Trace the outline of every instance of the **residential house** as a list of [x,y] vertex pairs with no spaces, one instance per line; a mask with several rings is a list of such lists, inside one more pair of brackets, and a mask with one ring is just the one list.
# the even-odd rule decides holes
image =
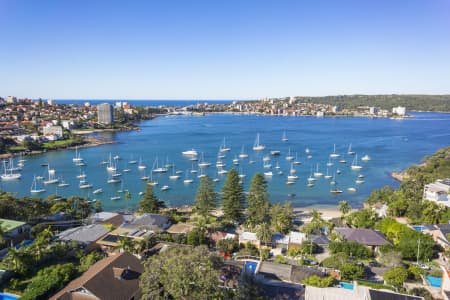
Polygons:
[[122,226],[123,227],[137,229],[142,229],[144,228],[156,232],[161,232],[167,230],[170,226],[170,221],[167,215],[150,213],[146,213],[141,215],[132,217],[131,220],[126,220]]
[[69,229],[62,232],[57,235],[56,238],[61,241],[70,242],[77,242],[83,246],[87,252],[95,249],[99,247],[99,244],[97,244],[97,241],[108,233],[111,230],[102,225],[98,224],[92,224],[90,225],[82,226]]
[[168,233],[173,234],[186,234],[190,232],[194,229],[195,226],[192,224],[188,223],[184,223],[180,222],[181,223],[174,224],[170,226],[167,230]]
[[100,299],[117,300],[135,300],[140,299],[141,292],[139,286],[139,276],[143,273],[144,269],[138,258],[126,252],[116,253],[99,261],[92,266],[82,275],[69,283],[67,286],[50,298],[50,300],[96,300]]
[[284,281],[300,283],[305,279],[311,276],[316,276],[323,277],[327,274],[316,269],[303,266],[292,265],[286,264],[279,264],[266,261],[262,261],[257,268],[257,274],[276,279]]
[[296,249],[300,249],[301,248],[301,244],[306,240],[307,240],[306,236],[307,235],[301,232],[297,232],[291,231],[289,234],[289,241],[287,249],[296,248]]
[[130,240],[134,243],[142,242],[146,237],[150,236],[155,233],[150,230],[143,228],[140,229],[131,227],[126,227],[122,226],[108,233],[98,240],[97,239],[97,244],[100,245],[103,250],[108,251],[113,251],[119,247],[120,243],[120,239],[124,238]]
[[116,228],[120,226],[124,223],[124,216],[120,214],[112,212],[98,212],[100,213],[96,213],[90,217],[89,222],[93,224],[110,224]]
[[1,228],[4,233],[4,237],[6,241],[12,241],[13,244],[16,244],[30,237],[31,227],[30,225],[24,222],[14,220],[6,219],[0,219],[0,226]]
[[448,179],[439,179],[437,180],[433,183],[428,184],[424,186],[424,190],[423,199],[435,202],[439,204],[442,204],[448,207],[450,207],[450,178],[446,178]]
[[361,244],[365,245],[374,249],[380,246],[390,244],[389,242],[381,232],[375,230],[367,229],[344,228],[340,227],[341,228],[334,228],[335,232],[339,234],[344,240],[357,242]]
[[250,243],[254,245],[258,248],[260,247],[261,243],[259,239],[257,237],[256,233],[248,232],[242,232],[239,236],[239,243],[240,245],[244,245],[248,243]]
[[424,300],[423,297],[407,295],[385,290],[377,290],[366,287],[359,286],[355,283],[353,289],[339,288],[335,287],[321,288],[309,286],[306,286],[305,296],[304,300],[373,300]]

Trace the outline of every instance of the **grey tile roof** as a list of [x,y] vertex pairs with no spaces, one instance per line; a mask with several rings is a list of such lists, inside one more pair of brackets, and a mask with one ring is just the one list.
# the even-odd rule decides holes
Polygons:
[[140,216],[138,216],[132,219],[129,223],[124,226],[129,227],[141,227],[141,226],[145,227],[154,228],[167,229],[169,224],[169,218],[165,215],[148,213]]
[[446,234],[450,233],[450,224],[436,224],[438,225],[434,225],[445,235],[448,235]]
[[110,231],[109,229],[102,225],[94,224],[91,225],[83,226],[69,229],[62,232],[57,235],[57,239],[64,241],[75,241],[87,245],[97,240],[104,235]]
[[353,241],[369,246],[379,246],[389,244],[389,243],[381,232],[369,229],[364,229],[342,228],[335,228],[335,231],[339,233],[345,240],[349,241]]

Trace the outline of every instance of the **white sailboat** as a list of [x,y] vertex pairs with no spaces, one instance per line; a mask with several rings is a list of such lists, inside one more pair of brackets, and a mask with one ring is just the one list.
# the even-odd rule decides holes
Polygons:
[[287,142],[288,140],[287,136],[286,135],[286,131],[284,131],[282,137],[281,141],[283,142]]
[[354,170],[358,170],[362,169],[362,166],[358,165],[358,158],[357,154],[356,154],[351,166],[351,169]]
[[82,189],[89,189],[93,187],[93,185],[84,180],[80,180],[79,184],[79,188]]
[[76,147],[75,150],[75,157],[71,160],[75,163],[78,163],[83,161],[83,158],[81,158],[80,153],[78,151],[78,147]]
[[175,166],[171,169],[173,170],[172,175],[169,176],[169,179],[172,180],[176,180],[180,179],[180,175],[176,174],[175,170]]
[[365,155],[360,159],[363,161],[367,161],[371,160],[370,156],[366,154],[367,155]]
[[45,185],[50,184],[55,184],[59,182],[59,179],[55,178],[55,170],[49,168],[51,167],[47,166],[48,170],[48,179],[44,181],[44,183]]
[[165,185],[161,187],[161,191],[167,191],[171,188],[167,185]]
[[296,151],[295,160],[293,162],[294,165],[299,165],[302,163],[298,160],[298,156]]
[[257,134],[253,148],[253,150],[258,151],[263,151],[265,148],[265,146],[260,144],[260,136],[258,132]]
[[341,155],[337,153],[336,152],[336,146],[334,143],[333,148],[333,153],[329,155],[331,159],[332,158],[337,158]]
[[219,152],[223,153],[224,152],[228,152],[232,149],[231,148],[226,146],[226,137],[225,139],[224,137],[223,142],[220,147],[219,150]]
[[294,165],[292,162],[291,167],[289,173],[289,175],[287,177],[288,181],[294,181],[298,179],[298,176],[296,175],[296,171],[294,167]]
[[284,158],[289,161],[294,160],[294,156],[291,155],[291,150],[289,147],[288,152],[288,153],[286,157]]
[[245,147],[246,146],[242,145],[241,151],[239,155],[239,158],[243,159],[248,158],[248,155],[245,151]]
[[103,192],[104,191],[100,188],[95,190],[94,189],[93,194],[99,194]]
[[142,159],[141,157],[139,160],[138,168],[139,170],[143,170],[147,168],[146,167],[144,164],[143,166]]
[[233,160],[233,164],[235,165],[239,165],[239,160],[236,155],[235,158]]
[[189,177],[189,173],[188,170],[186,170],[185,177],[184,181],[183,179],[184,184],[189,184],[193,183],[193,179]]
[[316,171],[314,173],[314,177],[320,177],[324,174],[320,172],[319,171],[319,165],[317,162],[316,167]]
[[32,193],[42,193],[46,191],[44,188],[38,187],[36,176],[34,176],[30,191]]
[[324,177],[326,179],[330,179],[334,176],[330,175],[329,174],[329,170],[327,167],[326,174]]
[[350,142],[347,153],[349,155],[354,155],[355,153],[356,152],[352,151],[352,145]]
[[111,172],[115,172],[116,171],[116,167],[115,162],[113,164],[112,156],[110,152],[109,157],[109,159],[107,165],[107,171]]
[[183,151],[182,154],[184,156],[192,157],[196,157],[198,154],[198,153],[195,149],[191,149],[189,150]]
[[160,159],[156,158],[154,163],[153,165],[152,172],[157,173],[166,173],[168,170],[168,168],[164,167],[160,167],[159,164],[159,160]]
[[132,154],[131,157],[128,163],[131,164],[136,164],[137,162],[138,161],[134,160]]
[[315,179],[317,178],[313,177],[313,169],[311,165],[310,171],[310,175],[307,179],[308,182],[313,182],[317,180]]
[[201,168],[205,168],[210,166],[212,164],[210,163],[205,161],[203,151],[200,158],[200,162],[199,160],[198,165]]
[[6,163],[7,162],[3,161],[4,169],[4,174],[1,175],[1,179],[4,181],[17,180],[21,178],[21,174],[19,173],[14,173],[12,169],[10,167],[9,174],[7,171]]

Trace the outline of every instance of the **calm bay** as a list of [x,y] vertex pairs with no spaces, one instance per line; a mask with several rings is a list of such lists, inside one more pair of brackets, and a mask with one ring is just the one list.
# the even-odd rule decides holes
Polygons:
[[[253,115],[210,114],[203,117],[187,116],[166,116],[139,123],[141,131],[99,133],[94,135],[116,143],[96,147],[79,149],[79,153],[86,163],[84,167],[75,166],[72,160],[76,150],[67,150],[26,157],[21,180],[1,183],[0,189],[23,196],[30,196],[30,188],[34,176],[48,177],[48,168],[40,165],[47,163],[55,170],[55,176],[71,185],[59,188],[56,184],[42,185],[47,191],[36,196],[43,197],[53,194],[64,196],[77,195],[100,200],[105,210],[124,210],[126,206],[122,190],[130,190],[132,198],[129,202],[129,208],[135,207],[146,184],[140,177],[150,175],[157,158],[160,165],[173,164],[167,173],[152,174],[153,179],[159,183],[155,188],[156,193],[169,207],[193,204],[199,179],[198,175],[203,173],[219,180],[216,184],[217,191],[220,191],[226,175],[218,175],[216,165],[219,148],[225,139],[226,146],[231,148],[222,159],[225,171],[234,168],[247,176],[242,180],[247,191],[251,177],[257,172],[272,172],[273,176],[267,178],[271,202],[290,200],[295,207],[318,206],[335,206],[340,200],[347,200],[354,206],[360,206],[372,190],[386,185],[399,186],[389,174],[420,162],[424,156],[433,154],[437,149],[450,145],[450,114],[436,113],[413,113],[414,118],[397,120],[381,118],[334,118],[259,116]],[[121,173],[122,183],[107,184],[110,174],[100,162],[109,160],[109,155],[121,157],[116,161],[117,171]],[[211,166],[200,170],[195,162],[180,153],[195,148]],[[329,185],[333,178],[326,179],[321,175],[312,187],[307,187],[308,179],[313,171],[327,174],[327,163],[329,163],[328,174],[335,177],[336,185]],[[86,181],[93,185],[92,189],[80,189],[78,175],[83,171],[86,175]],[[295,168],[298,179],[292,184],[286,184],[290,168]],[[267,147],[263,151],[252,150],[258,132],[261,144]],[[351,165],[357,154],[362,168],[359,172],[351,169]],[[293,165],[286,158],[289,151],[301,165]],[[130,160],[140,161],[147,167],[140,171],[137,164],[128,164]],[[238,159],[243,147],[249,158]],[[180,180],[171,180],[168,176],[178,174],[174,171],[179,171]],[[330,160],[330,154],[334,152],[333,144],[339,157]],[[347,155],[349,143],[356,155]],[[184,184],[184,178],[194,179],[192,184]],[[269,153],[274,150],[280,151],[280,156],[274,156]],[[364,155],[371,156],[369,161],[360,161]],[[104,192],[93,195],[93,191],[101,188]],[[342,190],[339,194],[330,193],[331,189]],[[281,141],[284,131],[288,141]],[[171,189],[160,191],[165,184]],[[355,188],[357,192],[349,192],[347,188]],[[110,197],[122,197],[113,202]],[[262,162],[267,155],[271,161]],[[239,165],[232,164],[237,157]],[[272,164],[272,168],[265,168],[264,165]],[[360,174],[359,180],[364,182],[356,183]],[[338,162],[344,159],[346,163]]]

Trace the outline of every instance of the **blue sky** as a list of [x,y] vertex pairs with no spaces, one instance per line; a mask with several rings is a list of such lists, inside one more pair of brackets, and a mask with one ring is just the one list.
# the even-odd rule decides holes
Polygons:
[[275,0],[271,1],[227,0],[96,1],[92,0],[63,1],[59,0],[0,0],[0,96],[15,95],[19,97],[69,99],[244,99],[300,95],[369,94],[404,93],[450,94],[450,0],[363,1],[359,0],[307,0],[303,1]]

